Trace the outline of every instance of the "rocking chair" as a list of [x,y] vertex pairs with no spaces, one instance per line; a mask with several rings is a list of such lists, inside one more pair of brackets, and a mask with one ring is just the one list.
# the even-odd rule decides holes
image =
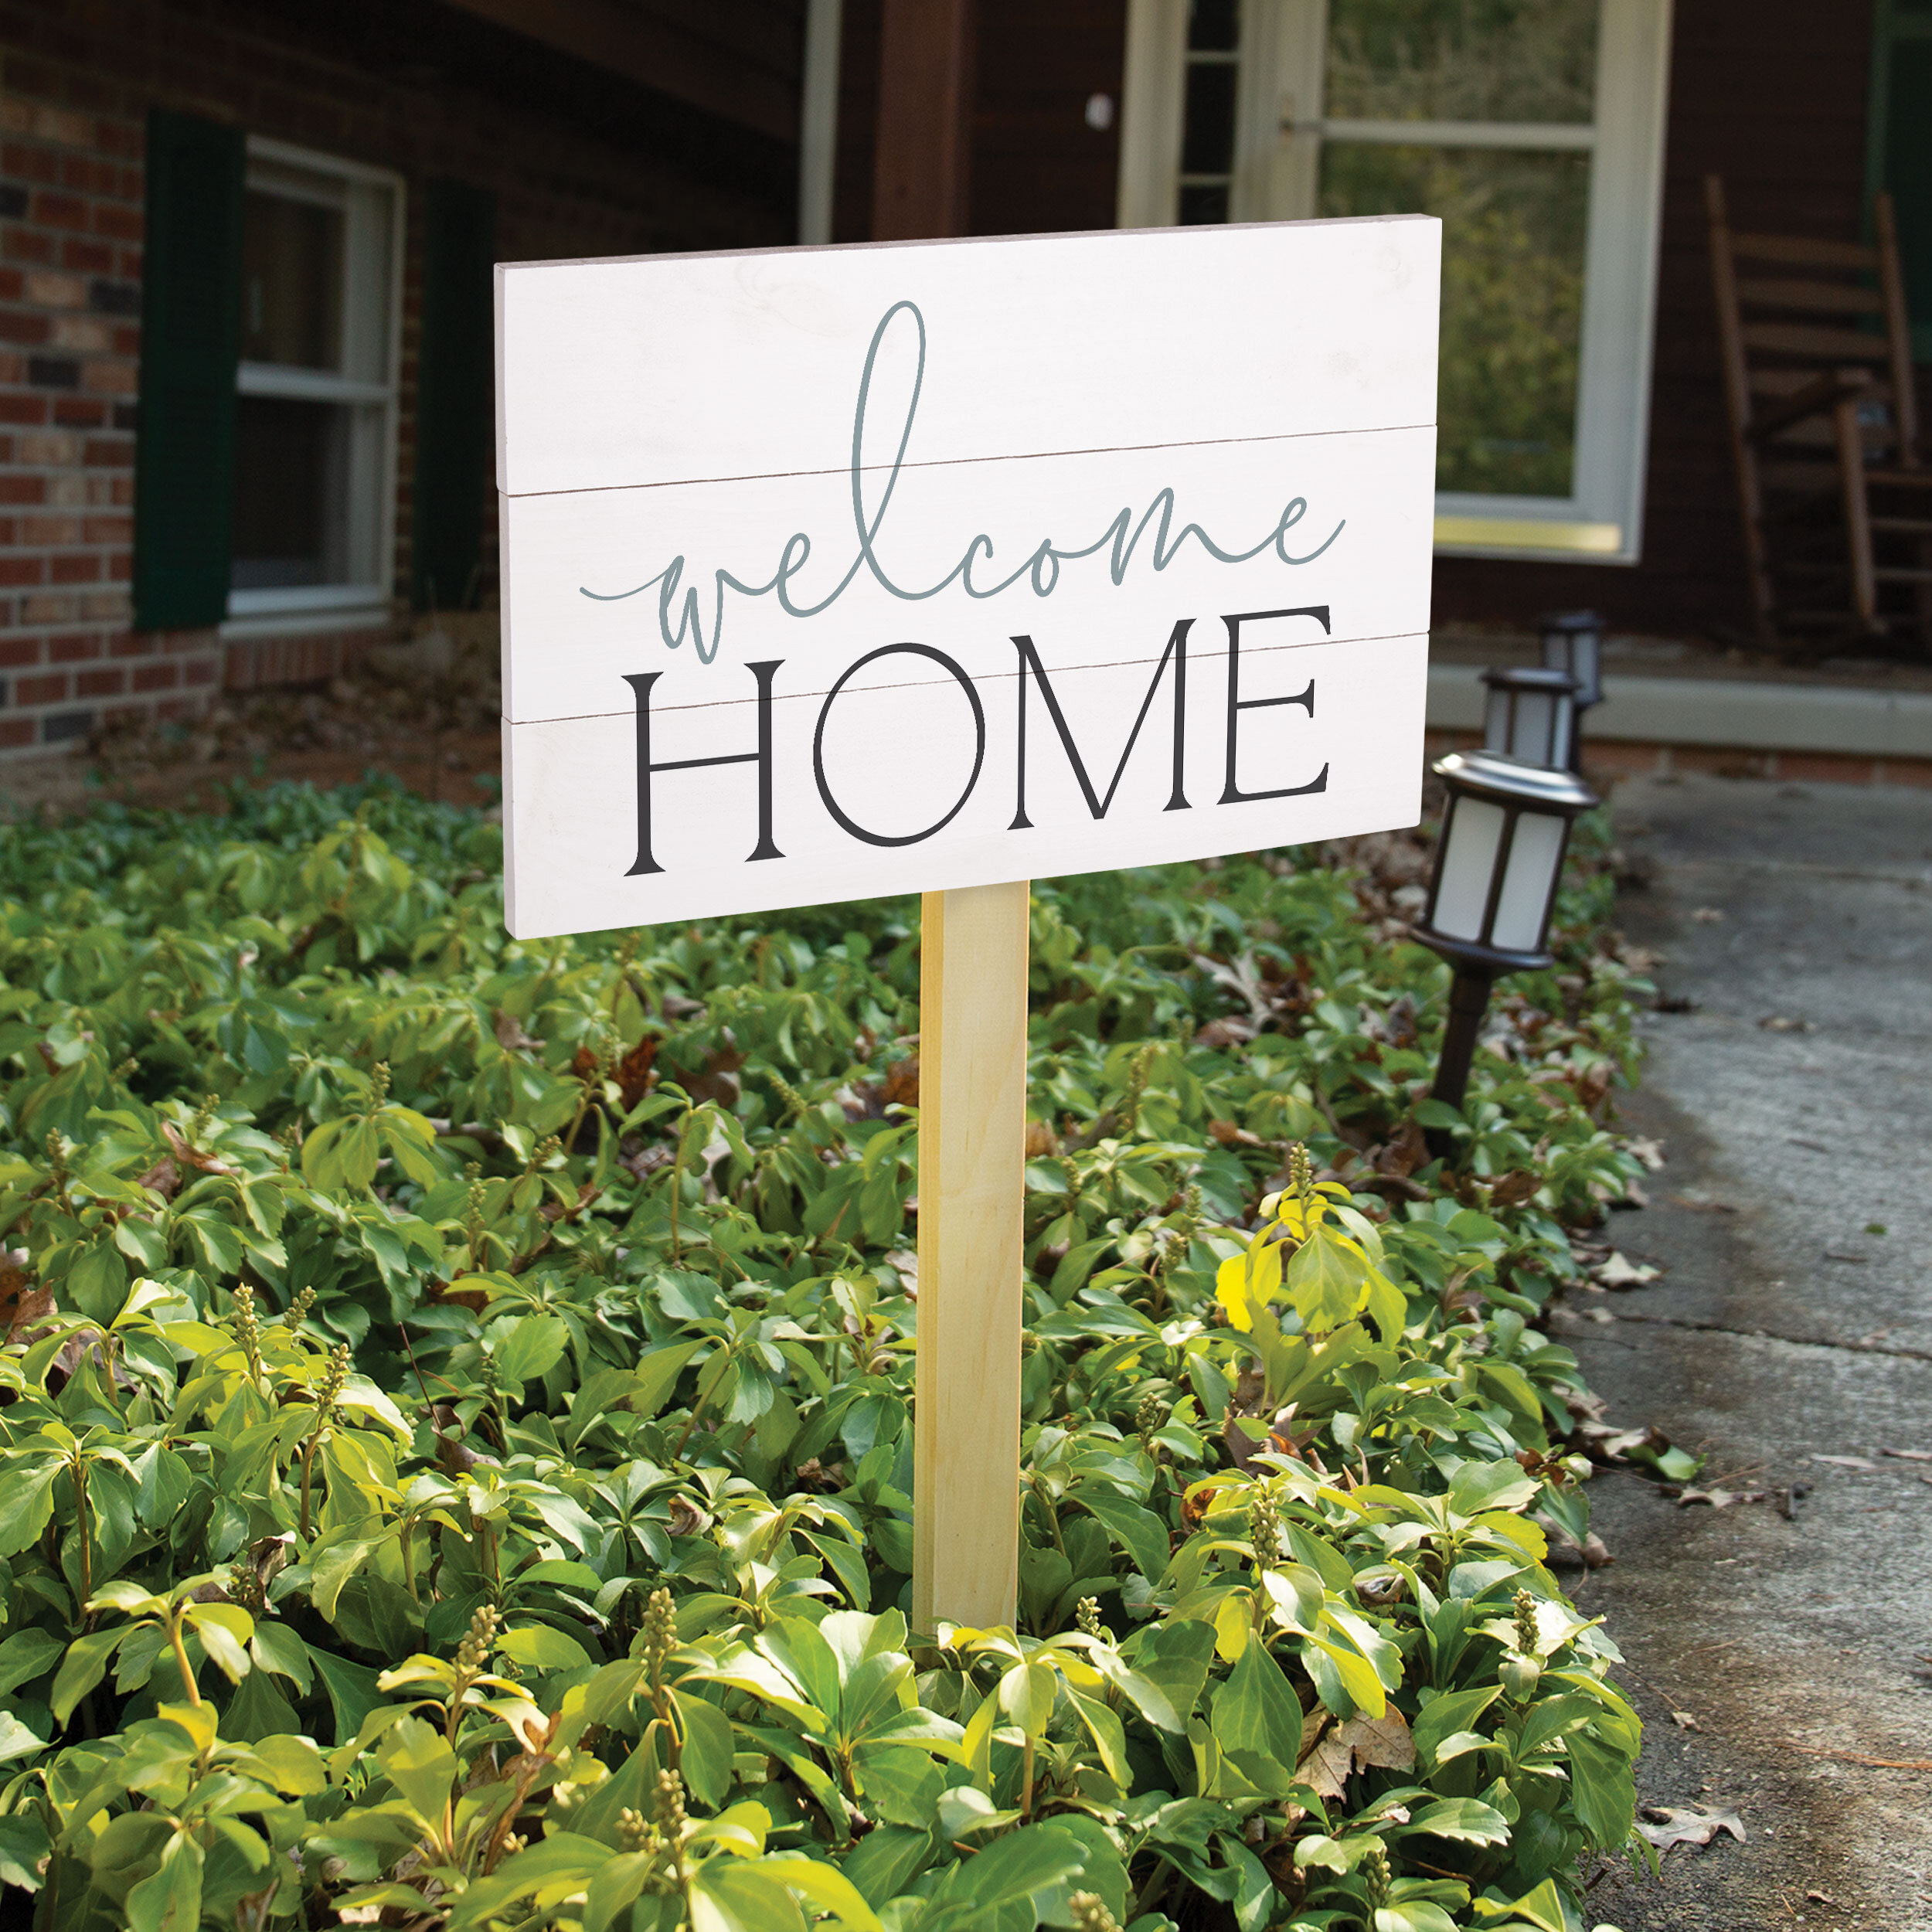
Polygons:
[[1890,197],[1876,197],[1874,246],[1733,231],[1719,178],[1706,178],[1716,311],[1757,637],[1767,647],[1806,632],[1828,644],[1910,631],[1932,645],[1932,471],[1920,447],[1910,337]]

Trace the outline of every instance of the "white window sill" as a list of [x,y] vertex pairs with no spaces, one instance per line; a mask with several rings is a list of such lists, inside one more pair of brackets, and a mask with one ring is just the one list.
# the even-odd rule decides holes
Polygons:
[[393,628],[395,614],[389,602],[366,602],[257,611],[235,611],[219,628],[219,634],[225,641]]

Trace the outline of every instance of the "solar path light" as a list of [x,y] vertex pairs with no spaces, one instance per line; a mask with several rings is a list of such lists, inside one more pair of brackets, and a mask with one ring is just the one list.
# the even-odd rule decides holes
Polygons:
[[1574,701],[1577,719],[1572,736],[1570,769],[1580,770],[1581,714],[1602,702],[1601,659],[1604,619],[1596,611],[1580,610],[1546,614],[1539,621],[1543,666],[1566,672],[1577,681],[1578,689]]
[[[1546,948],[1549,926],[1572,821],[1599,801],[1571,772],[1536,766],[1488,750],[1450,753],[1432,767],[1449,794],[1426,908],[1413,936],[1445,958],[1454,970],[1449,1017],[1431,1097],[1458,1109],[1462,1104],[1478,1035],[1494,979],[1509,974],[1546,968],[1553,961]],[[1447,1158],[1454,1145],[1446,1131],[1431,1129],[1427,1136],[1432,1153]]]
[[1488,669],[1482,674],[1485,687],[1485,747],[1530,764],[1560,770],[1570,769],[1574,743],[1578,681],[1567,672],[1547,668],[1522,668]]

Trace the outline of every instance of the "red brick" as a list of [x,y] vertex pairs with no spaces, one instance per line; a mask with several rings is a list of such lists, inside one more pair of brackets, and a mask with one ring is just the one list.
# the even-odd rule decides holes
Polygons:
[[18,270],[0,269],[0,300],[16,301],[22,299],[24,291],[24,277]]
[[138,357],[141,344],[141,330],[138,323],[128,323],[118,325],[113,331],[110,345],[114,353],[127,357]]
[[114,467],[132,468],[135,448],[132,439],[114,440],[90,438],[86,443],[81,459],[89,468]]
[[138,389],[137,370],[133,362],[121,361],[93,361],[83,365],[83,385],[90,394],[134,396]]
[[83,196],[43,191],[34,194],[31,206],[31,219],[38,225],[54,228],[83,230],[88,226],[88,206]]
[[32,229],[9,227],[0,244],[9,260],[46,264],[52,263],[56,257],[54,236]]
[[1879,782],[1887,784],[1897,784],[1917,788],[1932,788],[1932,760],[1919,759],[1885,760],[1879,762]]
[[106,243],[70,236],[63,239],[59,259],[63,267],[80,273],[96,274],[112,273],[114,264],[114,250]]
[[15,702],[25,706],[60,702],[69,696],[69,675],[63,672],[20,679],[15,682],[14,692]]
[[28,345],[39,344],[48,341],[51,329],[50,320],[45,315],[22,311],[0,311],[0,339]]
[[0,585],[16,586],[40,583],[44,579],[44,560],[37,556],[0,556]]
[[41,307],[77,308],[84,306],[87,293],[84,284],[78,276],[49,272],[28,272],[24,277],[24,294],[26,300]]
[[49,185],[60,179],[60,156],[51,150],[16,141],[10,141],[0,147],[0,170],[19,181]]
[[125,687],[127,674],[124,669],[117,667],[96,670],[78,674],[76,679],[76,696],[81,698],[119,696]]
[[1869,756],[1779,751],[1776,754],[1776,776],[1781,779],[1867,784],[1875,781],[1874,763]]
[[39,665],[42,661],[43,646],[39,638],[0,638],[0,667],[10,669]]
[[139,243],[143,240],[145,226],[143,214],[138,209],[125,208],[111,203],[96,203],[93,211],[92,230],[99,235],[124,242]]
[[94,516],[83,519],[81,540],[90,544],[129,543],[132,539],[132,518],[128,516]]
[[27,596],[20,601],[20,621],[23,625],[64,624],[74,623],[78,617],[78,600],[71,594],[46,595]]
[[101,560],[98,556],[82,553],[56,556],[50,560],[50,581],[58,583],[92,583],[100,580],[102,576]]
[[42,424],[48,420],[48,408],[46,397],[26,395],[0,395],[0,421],[25,424]]
[[77,517],[26,517],[19,520],[20,536],[17,540],[36,546],[71,545],[81,541],[82,519]]
[[92,662],[104,655],[102,640],[98,636],[81,635],[51,638],[47,642],[46,660],[49,665]]
[[100,428],[107,421],[106,405],[83,398],[63,396],[56,399],[53,412],[54,422],[63,427],[76,428]]
[[34,741],[35,726],[32,720],[0,718],[0,748],[13,748],[27,745]]
[[110,655],[118,658],[151,656],[155,651],[155,633],[128,631],[117,634],[109,641]]
[[183,671],[184,682],[190,686],[212,685],[216,682],[217,668],[213,660],[204,658],[186,662]]
[[94,195],[116,196],[121,192],[124,171],[111,162],[81,155],[70,155],[61,157],[60,176],[62,185],[71,190]]
[[179,666],[172,660],[161,660],[135,668],[132,675],[131,689],[138,693],[175,689],[179,682]]
[[46,478],[39,476],[21,474],[0,474],[0,503],[22,504],[39,504],[45,500]]
[[121,582],[132,581],[132,560],[131,551],[117,554],[111,558],[107,574],[110,580]]

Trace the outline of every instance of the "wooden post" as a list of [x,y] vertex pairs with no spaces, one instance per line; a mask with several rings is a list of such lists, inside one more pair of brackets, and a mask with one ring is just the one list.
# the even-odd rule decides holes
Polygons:
[[963,234],[968,227],[975,84],[975,0],[883,0],[871,237],[876,241],[930,239]]
[[925,893],[922,907],[918,1250],[919,1289],[915,1369],[915,1469],[913,1628],[930,1634],[940,1618],[978,1627],[1013,1624],[1016,1604],[1029,886],[1022,882]]

